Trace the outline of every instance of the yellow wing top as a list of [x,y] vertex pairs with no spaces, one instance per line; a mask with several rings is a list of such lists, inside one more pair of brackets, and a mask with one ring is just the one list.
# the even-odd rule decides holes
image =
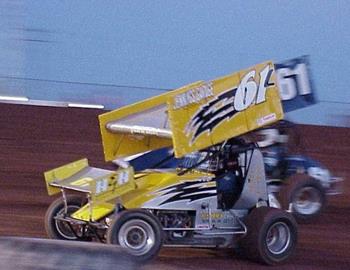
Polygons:
[[149,99],[100,115],[99,119],[103,145],[106,160],[112,160],[118,157],[127,156],[167,146],[173,146],[176,157],[180,157],[188,153],[199,150],[243,134],[279,120],[283,118],[283,112],[275,77],[274,66],[272,62],[266,62],[230,75],[206,82],[200,81]]

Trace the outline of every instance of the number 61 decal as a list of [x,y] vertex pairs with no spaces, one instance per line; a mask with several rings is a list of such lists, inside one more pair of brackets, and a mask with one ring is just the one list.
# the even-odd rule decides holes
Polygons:
[[255,82],[256,71],[252,70],[245,74],[238,85],[221,93],[213,98],[207,103],[199,108],[199,109],[193,116],[185,128],[185,132],[186,136],[191,136],[190,144],[192,144],[197,138],[199,136],[205,132],[210,132],[223,121],[230,119],[240,112],[246,110],[250,105],[262,103],[266,101],[266,92],[268,88],[274,85],[270,80],[273,70],[273,69],[270,65],[266,65],[259,74],[259,83]]

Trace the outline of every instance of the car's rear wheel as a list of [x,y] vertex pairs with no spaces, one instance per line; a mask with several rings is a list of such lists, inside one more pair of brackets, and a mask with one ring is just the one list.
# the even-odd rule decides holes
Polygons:
[[64,202],[63,197],[56,199],[49,207],[46,213],[45,218],[45,229],[48,236],[53,239],[70,240],[78,240],[77,233],[73,230],[79,230],[78,225],[69,225],[68,222],[60,220],[59,218],[65,215],[69,216],[75,212],[82,207],[84,199],[82,197],[74,195],[66,195],[67,205],[67,213],[65,213],[65,206]]
[[241,246],[246,257],[269,265],[276,265],[285,262],[293,253],[295,249],[297,241],[297,224],[292,215],[287,212],[280,209],[265,207],[261,207],[253,210],[244,221],[247,227],[247,234],[241,241]]
[[157,218],[148,212],[143,210],[125,210],[116,216],[112,222],[107,232],[107,242],[111,244],[118,244],[129,254],[135,257],[139,261],[146,261],[154,258],[158,254],[163,242],[163,233],[161,225]]
[[296,174],[287,179],[285,185],[281,189],[279,195],[279,200],[283,209],[287,209],[291,210],[294,216],[299,223],[306,223],[311,221],[318,217],[321,213],[326,203],[326,198],[325,191],[321,184],[315,179],[309,177],[309,176],[301,174]]

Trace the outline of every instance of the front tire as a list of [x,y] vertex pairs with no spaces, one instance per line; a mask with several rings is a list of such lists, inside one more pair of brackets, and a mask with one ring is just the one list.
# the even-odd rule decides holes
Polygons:
[[279,198],[282,208],[283,209],[290,210],[296,219],[298,223],[308,223],[314,220],[319,217],[324,208],[326,204],[326,198],[325,191],[321,184],[315,179],[307,175],[299,174],[295,174],[290,177],[286,180],[286,184],[282,187],[279,194]]
[[113,220],[107,232],[107,242],[110,244],[115,244],[119,245],[129,254],[135,257],[136,261],[147,261],[152,259],[158,254],[163,242],[163,234],[162,227],[158,219],[148,212],[143,210],[125,210],[116,216]]
[[247,234],[241,241],[241,246],[246,257],[253,260],[269,265],[275,265],[283,263],[293,254],[297,243],[297,224],[292,215],[287,212],[280,209],[265,207],[260,207],[252,210],[245,220],[245,223],[247,227]]
[[[47,234],[49,238],[55,239],[66,240],[78,240],[77,236],[72,230],[68,223],[64,221],[58,220],[54,217],[56,217],[64,214],[64,202],[63,197],[60,197],[51,204],[47,210],[45,217],[45,229]],[[67,205],[67,214],[68,216],[76,211],[82,207],[84,199],[82,197],[74,195],[66,195]]]

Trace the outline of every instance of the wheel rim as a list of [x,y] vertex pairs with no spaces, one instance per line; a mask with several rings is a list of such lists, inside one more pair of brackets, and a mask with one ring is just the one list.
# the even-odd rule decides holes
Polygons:
[[319,211],[321,207],[322,203],[321,195],[318,189],[317,189],[313,187],[304,187],[298,191],[295,197],[295,199],[293,203],[294,209],[296,212],[304,215],[310,215],[315,213]]
[[[58,233],[64,238],[68,240],[76,240],[77,238],[77,237],[72,230],[68,223],[68,222],[56,219],[55,221],[55,225]],[[79,209],[80,207],[73,205],[68,205],[67,209],[67,213],[68,215],[73,213]],[[63,207],[57,214],[57,216],[60,216],[64,215],[65,210]]]
[[268,250],[273,254],[277,255],[281,254],[286,251],[290,244],[291,238],[291,234],[289,226],[286,223],[282,222],[278,222],[270,226],[270,227],[267,233],[266,242]]
[[144,221],[139,219],[131,220],[123,224],[120,229],[118,235],[119,244],[124,248],[130,253],[137,256],[140,256],[145,254],[151,250],[155,243],[155,234],[153,229],[151,225]]

